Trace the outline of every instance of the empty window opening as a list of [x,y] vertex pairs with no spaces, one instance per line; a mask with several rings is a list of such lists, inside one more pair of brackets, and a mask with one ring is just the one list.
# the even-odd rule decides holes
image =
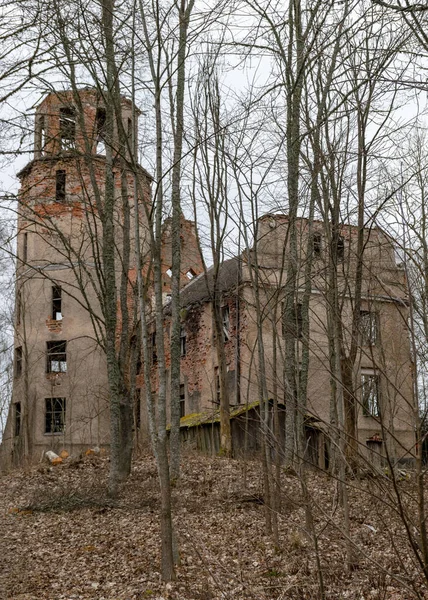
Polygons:
[[342,236],[338,236],[337,240],[336,251],[336,257],[338,262],[342,262],[344,260],[345,246],[344,238]]
[[105,153],[105,144],[106,122],[106,112],[105,108],[99,107],[96,112],[96,153],[104,155]]
[[180,418],[184,417],[186,413],[185,400],[185,386],[184,384],[180,384]]
[[322,237],[321,233],[317,232],[314,232],[312,238],[312,244],[314,257],[318,257],[321,255],[322,249]]
[[221,398],[221,393],[220,376],[219,367],[215,367],[215,397],[214,401],[216,404],[220,404]]
[[55,320],[62,320],[62,290],[61,286],[52,286],[52,318]]
[[379,378],[377,374],[373,373],[363,373],[361,377],[362,401],[363,415],[367,416],[380,417]]
[[21,431],[21,421],[22,419],[21,404],[22,403],[18,402],[14,404],[14,434],[15,436],[19,436]]
[[15,348],[15,376],[16,378],[20,377],[22,373],[23,359],[23,355],[22,346]]
[[26,231],[23,235],[23,262],[26,263],[28,258],[28,234]]
[[230,339],[230,321],[229,306],[223,306],[221,309],[222,317],[222,321],[224,340],[227,341]]
[[51,341],[47,343],[47,373],[63,373],[67,372],[66,341]]
[[182,325],[180,328],[180,353],[182,357],[186,355],[187,349],[186,344],[187,346],[187,334],[186,330]]
[[60,433],[64,432],[65,428],[66,398],[45,398],[45,433]]
[[35,154],[36,158],[43,155],[45,150],[46,142],[46,138],[45,119],[44,115],[39,115],[36,117],[35,138]]
[[62,150],[71,150],[75,148],[76,124],[76,117],[74,108],[70,107],[64,107],[60,109],[60,146]]
[[135,428],[140,430],[141,426],[141,390],[142,389],[138,388],[135,391],[135,409],[134,413]]
[[64,202],[66,198],[66,170],[56,170],[56,179],[55,198],[56,202]]
[[361,344],[364,345],[375,345],[378,339],[378,317],[377,313],[369,311],[360,311],[360,322]]
[[186,273],[186,277],[190,280],[194,279],[196,276],[196,274],[194,270],[193,269],[189,269]]

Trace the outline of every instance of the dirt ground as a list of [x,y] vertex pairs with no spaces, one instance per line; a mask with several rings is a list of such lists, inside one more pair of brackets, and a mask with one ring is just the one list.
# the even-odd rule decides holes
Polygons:
[[[261,469],[259,464],[189,454],[183,457],[182,479],[174,491],[174,519],[181,560],[175,583],[163,584],[160,577],[159,509],[157,475],[154,460],[148,456],[136,460],[118,501],[112,502],[105,494],[109,458],[93,456],[69,460],[55,468],[45,464],[0,476],[0,600],[139,600],[143,599],[204,600],[308,600],[321,598],[320,571],[326,600],[402,600],[428,597],[420,567],[400,517],[393,485],[386,477],[351,481],[349,485],[353,569],[348,571],[342,511],[338,498],[336,482],[325,474],[309,473],[309,508],[314,519],[320,566],[317,570],[314,538],[306,528],[307,518],[299,478],[283,473],[281,481],[281,506],[279,514],[279,546],[266,531]],[[414,494],[415,483],[410,474],[398,484],[403,509],[414,520],[409,529],[417,552],[419,547]]]

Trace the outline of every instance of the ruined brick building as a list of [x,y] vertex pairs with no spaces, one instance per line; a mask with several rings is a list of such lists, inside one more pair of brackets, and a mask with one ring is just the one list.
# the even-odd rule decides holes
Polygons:
[[[105,180],[106,143],[105,134],[106,109],[100,94],[93,88],[69,91],[48,94],[35,110],[34,157],[18,175],[20,186],[18,205],[13,391],[11,404],[0,450],[0,465],[19,464],[23,458],[36,461],[46,449],[76,453],[94,446],[108,447],[110,434],[108,385],[105,353],[103,349],[102,287],[103,283],[100,239],[102,231],[99,215],[102,208]],[[115,196],[121,200],[125,180],[130,211],[130,224],[125,225],[121,202],[117,202],[115,221],[117,276],[121,275],[122,263],[121,250],[126,227],[130,240],[129,282],[135,281],[134,246],[134,193],[139,198],[140,246],[147,264],[150,260],[147,221],[151,203],[151,175],[138,165],[136,175],[130,167],[131,157],[136,157],[138,111],[127,98],[121,97],[122,128],[126,135],[126,143],[119,142],[118,123],[115,124],[114,139],[109,141],[112,152]],[[202,271],[199,253],[189,253],[188,246],[196,247],[193,224],[183,219],[182,285]],[[171,256],[170,223],[166,220],[163,232],[162,267],[165,302],[169,296]]]
[[[1,465],[18,464],[24,455],[34,461],[48,448],[76,453],[93,446],[109,447],[108,385],[105,354],[101,348],[100,297],[95,283],[99,264],[97,194],[102,195],[105,173],[105,148],[103,142],[105,108],[95,89],[84,89],[77,96],[71,92],[49,94],[36,109],[34,158],[20,173],[17,249],[13,395],[0,452]],[[394,441],[396,455],[402,460],[410,459],[414,444],[414,406],[412,364],[407,327],[407,289],[404,271],[395,263],[393,241],[380,229],[365,230],[364,280],[360,350],[354,374],[358,397],[358,435],[360,444],[376,457],[384,453],[386,419]],[[183,431],[203,422],[213,425],[219,398],[219,374],[214,342],[212,304],[212,270],[205,276],[192,222],[182,220],[182,283],[181,374],[180,398]],[[254,408],[258,398],[257,325],[254,296],[254,267],[250,251],[222,263],[219,275],[227,368],[227,387],[233,415],[237,417]],[[285,215],[265,215],[258,224],[258,273],[269,396],[282,402],[284,396],[282,346],[281,291],[284,280],[284,252],[288,223]],[[310,360],[307,413],[319,432],[325,431],[329,422],[330,376],[326,322],[326,264],[321,224],[315,224],[313,282],[310,304]],[[116,193],[121,195],[121,173],[125,172],[131,204],[135,189],[142,209],[151,203],[151,176],[140,166],[135,187],[134,174],[127,167],[126,156],[135,152],[134,141],[137,136],[136,111],[129,100],[122,98],[123,127],[128,133],[128,145],[116,153],[114,165]],[[165,340],[169,339],[168,303],[171,260],[170,223],[166,221],[163,234],[162,265],[165,307]],[[137,374],[137,393],[135,403],[135,443],[147,443],[144,394],[141,372]],[[344,226],[341,241],[343,269],[352,269],[356,234],[355,227]],[[349,319],[354,297],[343,276],[342,287],[344,320]],[[322,467],[326,455],[321,434],[314,448],[314,458]],[[146,211],[141,209],[142,248],[148,247],[143,237],[147,234]],[[307,221],[299,220],[301,247],[307,238]],[[156,369],[156,347],[152,340],[151,353],[154,373]],[[120,237],[121,215],[116,215]],[[156,377],[150,384],[156,394]]]
[[[364,232],[363,284],[358,343],[359,349],[353,375],[356,396],[358,441],[361,455],[371,462],[380,464],[386,452],[386,441],[390,442],[389,450],[400,463],[412,462],[415,453],[413,371],[408,328],[408,298],[405,272],[396,262],[393,240],[379,228],[368,228]],[[221,266],[217,284],[221,292],[225,350],[227,363],[227,385],[232,417],[237,420],[234,434],[234,455],[241,454],[244,427],[253,431],[259,394],[258,377],[257,320],[261,318],[269,398],[284,402],[284,336],[282,314],[286,268],[288,218],[281,214],[268,214],[259,219],[258,230],[256,271],[252,250],[226,261]],[[219,446],[219,403],[220,395],[219,368],[213,333],[212,298],[213,270],[191,281],[182,292],[182,375],[181,394],[183,438],[206,451],[215,451]],[[328,297],[327,242],[324,238],[323,223],[314,223],[313,240],[312,290],[309,305],[309,345],[310,351],[306,419],[307,438],[312,461],[323,468],[328,461],[328,434],[331,415],[330,410],[331,371],[329,359],[327,303]],[[345,347],[350,341],[358,228],[344,224],[338,244],[338,291],[341,298]],[[299,290],[296,302],[296,336],[301,337],[300,314],[308,236],[308,222],[304,219],[298,219],[299,257]],[[258,277],[260,313],[257,317],[254,277]],[[301,355],[303,339],[299,339],[297,352]],[[251,419],[245,418],[246,406],[251,412]],[[257,448],[258,444],[250,440],[246,444]]]
[[[37,460],[46,448],[76,450],[109,443],[107,376],[105,355],[100,346],[102,331],[99,288],[100,246],[97,241],[101,228],[98,213],[105,183],[105,154],[104,131],[106,112],[100,95],[92,88],[80,90],[78,95],[68,92],[48,94],[36,109],[35,124],[34,159],[18,174],[20,182],[18,217],[13,396],[2,444],[2,463],[18,463],[23,456]],[[130,141],[136,139],[136,122],[131,101],[122,98],[122,122],[129,139],[128,148],[119,150],[117,126],[113,145],[115,195],[120,195],[121,175],[124,169],[132,203],[134,190],[134,176],[126,167],[126,157],[135,150]],[[141,205],[150,202],[151,177],[140,167],[138,178]],[[121,219],[118,213],[117,230],[121,236]]]

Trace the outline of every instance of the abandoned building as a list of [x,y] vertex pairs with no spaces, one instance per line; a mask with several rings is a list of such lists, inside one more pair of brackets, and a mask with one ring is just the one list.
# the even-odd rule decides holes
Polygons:
[[[385,455],[387,438],[391,444],[389,450],[400,463],[412,462],[415,453],[413,367],[409,341],[407,284],[404,269],[396,262],[394,241],[381,229],[373,227],[364,231],[363,283],[358,342],[359,349],[353,373],[357,408],[358,443],[362,456],[379,465]],[[265,366],[269,397],[284,406],[284,336],[282,316],[283,288],[286,275],[284,252],[287,237],[288,219],[284,214],[268,214],[259,219],[257,243],[259,314],[256,309],[254,276],[256,271],[251,250],[221,264],[216,285],[221,292],[224,345],[227,366],[226,387],[231,408],[232,432],[233,453],[238,457],[242,450],[242,434],[245,406],[252,412],[246,426],[252,439],[248,441],[250,450],[259,448],[253,428],[259,395],[258,375],[257,324],[261,318]],[[193,280],[181,291],[182,318],[181,337],[181,408],[182,420],[182,438],[205,451],[216,452],[219,444],[219,409],[220,393],[219,370],[213,326],[213,269]],[[323,468],[328,460],[328,435],[330,419],[331,370],[329,360],[327,301],[328,278],[326,242],[323,238],[323,223],[314,223],[313,239],[312,287],[309,304],[309,344],[310,352],[307,393],[306,430],[311,460]],[[338,286],[342,304],[342,316],[345,345],[350,341],[353,304],[352,278],[355,261],[358,228],[346,224],[342,229],[338,244]],[[296,336],[301,336],[299,320],[299,298],[303,293],[303,275],[308,235],[308,221],[299,218],[297,223],[300,252],[300,285],[296,305]]]
[[[35,109],[34,157],[18,175],[20,186],[18,206],[13,389],[12,399],[0,449],[0,467],[38,460],[46,449],[78,453],[94,446],[108,447],[110,434],[108,383],[100,304],[102,275],[99,210],[102,205],[105,182],[106,143],[105,134],[106,108],[100,93],[91,87],[80,90],[49,93]],[[122,124],[126,139],[120,138],[116,122],[113,140],[108,141],[112,151],[115,196],[120,199],[125,184],[130,207],[130,248],[129,281],[135,281],[133,207],[135,189],[140,207],[140,246],[150,260],[146,209],[150,206],[152,176],[137,164],[137,176],[129,166],[132,157],[136,163],[136,148],[138,111],[127,98],[121,97]],[[182,220],[182,285],[203,271],[199,253],[193,253],[196,243],[193,222]],[[168,300],[170,289],[169,269],[171,265],[170,223],[167,218],[163,230],[162,264],[164,299]],[[126,234],[121,211],[119,207],[115,216],[118,255],[122,239]],[[123,257],[117,256],[119,273]]]
[[[106,113],[101,97],[93,88],[86,88],[78,92],[79,111],[76,107],[76,94],[71,91],[48,94],[36,109],[35,124],[34,159],[17,175],[20,181],[17,246],[14,360],[14,375],[12,401],[1,447],[2,464],[19,463],[23,456],[35,461],[48,448],[84,449],[96,444],[108,444],[109,432],[106,356],[100,347],[99,298],[97,287],[98,247],[94,242],[99,230],[97,196],[104,188],[106,155],[103,135]],[[127,148],[120,151],[116,126],[113,157],[115,194],[119,194],[124,168],[132,203],[134,186],[133,174],[127,171],[123,154],[135,153],[133,142],[137,134],[132,103],[123,97],[122,108],[123,126],[128,135]],[[151,176],[140,167],[138,175],[141,204],[150,202]]]
[[[97,91],[90,88],[76,92],[50,93],[36,109],[34,158],[20,173],[17,248],[13,394],[0,452],[0,465],[20,464],[23,457],[36,461],[47,448],[77,453],[93,446],[108,447],[110,435],[106,359],[100,343],[101,332],[99,298],[95,280],[99,266],[96,241],[99,229],[97,199],[103,194],[106,162],[104,138],[105,108]],[[358,401],[358,443],[373,460],[385,453],[386,430],[392,438],[398,460],[410,460],[414,451],[414,415],[413,370],[407,326],[408,304],[405,272],[395,263],[393,240],[378,228],[364,230],[365,242],[359,352],[354,371]],[[251,250],[221,264],[217,283],[221,294],[224,347],[227,369],[226,385],[233,422],[235,456],[242,451],[244,421],[252,420],[253,441],[250,448],[257,452],[258,357],[257,350],[258,324],[261,320],[269,397],[284,403],[284,374],[281,294],[285,275],[284,256],[288,224],[287,216],[270,214],[260,218],[257,237],[259,312],[255,308],[254,265]],[[181,360],[180,404],[184,438],[206,451],[215,451],[217,446],[212,433],[218,425],[219,369],[214,337],[212,302],[213,270],[204,273],[193,222],[182,220]],[[330,373],[326,308],[326,258],[321,223],[315,224],[312,287],[310,302],[310,356],[306,418],[309,424],[312,461],[324,467],[327,455],[325,445],[330,417]],[[151,176],[139,166],[136,182],[125,158],[136,152],[137,122],[131,101],[122,98],[123,129],[127,134],[126,148],[115,138],[114,185],[118,197],[125,178],[131,205],[135,189],[142,208],[151,202]],[[357,228],[343,225],[340,249],[342,265],[340,279],[345,336],[353,305],[353,292],[345,273],[353,268]],[[165,311],[164,339],[169,337],[169,308],[171,255],[170,222],[166,221],[163,234],[162,270]],[[135,407],[135,444],[148,444],[143,375],[138,374]],[[153,342],[150,348],[153,372],[152,389],[156,394],[156,348]],[[300,241],[307,239],[307,220],[298,219]],[[140,210],[143,249],[147,230],[146,211]],[[203,427],[210,428],[211,434],[197,434]],[[135,266],[130,265],[130,280],[135,275]]]

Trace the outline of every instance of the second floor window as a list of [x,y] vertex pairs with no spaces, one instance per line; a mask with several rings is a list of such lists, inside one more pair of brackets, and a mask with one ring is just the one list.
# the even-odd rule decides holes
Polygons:
[[313,254],[315,258],[319,257],[321,255],[322,249],[322,237],[321,233],[317,232],[314,232],[312,236],[312,242]]
[[343,236],[339,235],[337,239],[336,252],[336,256],[337,262],[342,262],[344,261],[345,253],[345,244]]
[[22,346],[15,348],[15,376],[16,378],[20,377],[22,373],[23,357]]
[[378,317],[377,313],[369,311],[360,311],[360,322],[361,344],[364,345],[375,345],[378,339]]
[[363,412],[364,416],[380,417],[380,405],[379,382],[379,378],[377,374],[373,372],[369,372],[361,374],[361,397]]
[[47,343],[47,373],[65,373],[67,370],[66,341],[51,341]]
[[62,288],[59,286],[52,286],[52,319],[57,320],[62,320]]

